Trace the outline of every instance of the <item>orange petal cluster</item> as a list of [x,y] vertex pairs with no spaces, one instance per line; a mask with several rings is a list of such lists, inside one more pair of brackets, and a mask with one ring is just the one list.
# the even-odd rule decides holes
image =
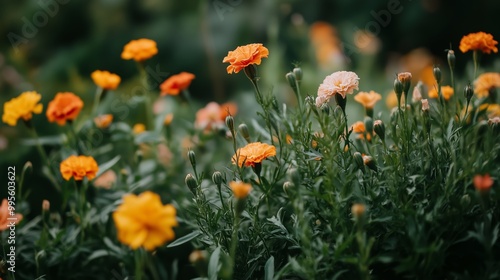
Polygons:
[[[442,86],[441,89],[441,94],[442,94],[444,99],[447,101],[453,96],[454,92],[453,88],[450,86]],[[428,91],[429,98],[439,98],[438,93],[436,88],[433,88]]]
[[484,175],[475,175],[473,179],[473,183],[476,190],[480,192],[486,192],[490,190],[493,184],[493,180],[488,173]]
[[9,208],[8,201],[7,199],[3,199],[1,204],[0,207],[0,232],[5,230],[9,228],[10,227],[12,222],[17,225],[23,219],[23,215],[17,213],[13,215],[15,216],[11,216],[11,211],[7,208]]
[[380,94],[374,91],[366,92],[360,91],[362,92],[357,92],[359,93],[354,96],[355,101],[356,101],[361,104],[366,108],[369,109],[373,109],[376,103],[382,98]]
[[498,49],[496,46],[498,43],[491,34],[483,32],[479,32],[475,33],[471,33],[463,37],[460,42],[459,49],[464,53],[471,50],[474,51],[480,51],[484,53],[489,54],[492,52],[497,53]]
[[489,96],[489,91],[492,89],[500,87],[500,73],[492,72],[488,72],[480,75],[478,77],[474,82],[474,91],[478,98],[484,98]]
[[265,143],[258,142],[254,142],[248,144],[244,147],[237,150],[236,154],[232,158],[232,163],[236,164],[240,167],[245,166],[249,166],[253,167],[257,164],[261,162],[269,157],[276,155],[276,147]]
[[251,184],[245,183],[241,181],[233,181],[229,182],[229,184],[230,187],[233,192],[234,196],[238,199],[245,199],[249,194],[252,189],[252,188]]
[[69,92],[59,92],[55,97],[48,105],[46,113],[47,118],[51,122],[55,122],[59,125],[64,125],[67,121],[71,121],[76,119],[84,105],[83,101],[79,97],[73,93]]
[[104,114],[106,115],[101,115],[94,118],[94,122],[97,127],[101,129],[104,129],[109,127],[113,120],[113,115],[109,114]]
[[246,67],[253,64],[260,65],[262,58],[267,58],[269,54],[268,49],[259,43],[254,43],[243,46],[239,46],[233,51],[229,51],[227,56],[223,58],[223,63],[227,62],[231,64],[227,68],[227,74],[237,73]]
[[133,40],[126,44],[121,54],[121,59],[128,60],[132,59],[138,62],[144,61],[150,58],[158,53],[157,45],[155,41],[148,39],[144,39]]
[[121,81],[121,77],[116,74],[111,73],[108,71],[95,70],[97,71],[92,72],[91,74],[91,78],[95,84],[105,90],[112,90],[116,89],[119,85]]
[[31,119],[33,113],[38,114],[42,113],[43,105],[38,103],[41,99],[41,95],[34,91],[29,92],[24,92],[19,96],[10,100],[10,101],[4,103],[3,115],[2,116],[2,121],[7,124],[11,126],[15,126],[18,120],[22,118],[23,120],[27,121]]
[[68,181],[73,177],[75,181],[81,181],[86,176],[88,180],[92,180],[96,175],[99,169],[97,163],[93,157],[80,155],[80,156],[73,155],[63,161],[60,165],[60,171],[64,179]]
[[182,72],[180,73],[172,76],[167,79],[160,85],[161,95],[161,96],[170,95],[177,95],[183,90],[189,87],[192,81],[195,77],[195,75],[191,73],[187,72]]

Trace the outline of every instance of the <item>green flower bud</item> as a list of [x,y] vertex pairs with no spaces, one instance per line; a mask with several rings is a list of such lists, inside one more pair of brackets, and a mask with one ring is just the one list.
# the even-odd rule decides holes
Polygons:
[[296,79],[295,75],[291,72],[290,72],[286,74],[286,78],[289,84],[292,88],[293,89],[295,90],[297,88],[296,83]]
[[286,195],[289,196],[291,190],[294,186],[292,182],[287,181],[285,182],[284,182],[283,186],[283,190]]
[[196,161],[195,152],[193,150],[189,150],[187,156],[188,154],[188,158],[193,168],[197,167],[196,166]]
[[218,171],[215,171],[212,176],[212,181],[218,186],[220,186],[222,183],[222,173]]
[[189,174],[188,173],[185,179],[185,183],[189,189],[193,194],[194,195],[196,195],[197,184],[196,180],[193,175]]
[[225,120],[226,125],[231,132],[234,133],[234,118],[231,116],[227,116]]
[[355,163],[358,168],[359,169],[363,171],[364,169],[364,164],[362,154],[358,152],[355,152],[353,155],[353,159]]
[[385,139],[385,127],[384,123],[380,120],[376,120],[374,123],[374,129],[375,133],[379,136],[382,141],[386,140]]
[[373,119],[369,117],[365,117],[364,120],[365,129],[367,133],[371,134],[373,133],[374,125]]
[[247,143],[251,143],[250,138],[250,136],[248,128],[246,124],[240,124],[239,127],[238,127],[241,134],[247,142]]
[[300,83],[302,79],[303,75],[303,72],[301,68],[297,67],[296,66],[293,70],[293,73],[297,81],[298,82]]
[[470,83],[469,83],[465,86],[464,91],[464,95],[468,103],[469,101],[470,103],[471,98],[473,97],[474,91]]
[[441,77],[442,79],[441,72],[441,71],[439,67],[435,66],[434,65],[433,72],[434,76],[437,83],[440,84],[441,82]]
[[455,65],[455,56],[454,51],[450,49],[450,50],[447,51],[447,58],[449,66],[452,69],[454,69]]

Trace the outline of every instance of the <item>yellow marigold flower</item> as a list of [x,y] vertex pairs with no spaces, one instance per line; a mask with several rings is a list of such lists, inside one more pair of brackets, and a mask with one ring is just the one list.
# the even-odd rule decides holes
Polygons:
[[62,176],[65,180],[69,181],[72,176],[76,181],[81,181],[86,176],[88,180],[92,180],[96,175],[98,171],[98,167],[97,163],[93,157],[89,156],[77,156],[73,155],[63,161],[60,165],[60,171]]
[[316,106],[319,107],[323,104],[327,102],[336,94],[340,94],[344,98],[346,98],[346,94],[352,94],[354,90],[358,90],[359,78],[357,74],[353,72],[349,71],[337,71],[326,77],[318,89],[318,95],[316,99]]
[[[454,92],[453,88],[449,86],[442,86],[441,89],[441,93],[443,96],[443,98],[447,101],[453,96]],[[433,89],[430,89],[428,94],[429,96],[429,98],[438,98],[438,93],[436,88],[431,88]]]
[[486,192],[490,190],[493,184],[493,180],[488,173],[484,175],[475,175],[473,179],[473,183],[476,190],[480,192]]
[[150,58],[158,53],[157,45],[155,41],[148,39],[140,39],[136,40],[133,40],[124,46],[123,52],[121,54],[121,59],[128,60],[132,59],[138,62],[144,61]]
[[227,56],[223,58],[223,63],[229,62],[230,64],[227,68],[227,74],[237,73],[242,70],[248,66],[253,64],[260,65],[262,58],[267,58],[269,54],[268,49],[259,43],[255,44],[250,44],[243,46],[239,46],[233,51],[229,51]]
[[149,251],[152,251],[165,243],[175,238],[175,234],[172,228],[178,225],[176,217],[176,209],[171,204],[163,205],[159,195],[150,191],[146,191],[138,196],[134,194],[126,194],[123,198],[123,202],[112,215],[118,234],[118,240],[132,249],[137,249],[141,247]]
[[354,98],[358,103],[362,104],[365,108],[372,109],[373,109],[376,103],[382,98],[380,94],[375,92],[376,91],[365,92],[361,91],[356,94]]
[[259,142],[255,142],[246,145],[245,147],[238,149],[236,153],[232,158],[232,163],[236,164],[240,167],[244,166],[250,166],[254,167],[256,164],[260,163],[267,158],[276,155],[276,150],[275,146],[264,143]]
[[59,92],[55,97],[48,105],[46,113],[47,118],[51,122],[55,122],[59,125],[64,125],[67,121],[71,121],[76,119],[84,105],[83,101],[79,97],[73,93],[69,92]]
[[101,115],[94,118],[94,122],[97,127],[103,129],[107,128],[112,123],[113,119],[113,115],[109,114],[104,114],[106,115]]
[[230,181],[229,184],[233,192],[234,196],[238,199],[245,199],[249,194],[252,189],[252,188],[251,184],[246,183],[239,181]]
[[183,90],[189,87],[192,81],[195,77],[195,75],[191,73],[186,72],[182,72],[180,73],[172,76],[167,79],[160,85],[161,95],[161,96],[170,95],[177,95]]
[[137,135],[137,134],[144,133],[142,132],[146,131],[146,126],[144,124],[140,123],[133,125],[133,133]]
[[484,53],[489,54],[493,51],[495,53],[499,52],[496,46],[498,43],[491,34],[483,32],[478,32],[476,33],[471,33],[463,37],[460,42],[459,49],[464,53],[470,50],[475,51],[480,51]]
[[116,89],[119,85],[121,81],[121,77],[115,74],[105,71],[97,70],[91,73],[91,77],[95,84],[103,89],[108,90],[112,90]]
[[484,98],[489,96],[489,92],[491,89],[500,87],[500,73],[490,72],[486,73],[484,73],[480,75],[479,76],[474,82],[474,91],[478,98]]
[[1,204],[0,207],[0,232],[5,230],[9,228],[12,224],[12,223],[17,224],[22,221],[23,217],[23,216],[24,215],[16,213],[13,217],[10,213],[12,212],[7,208],[9,208],[8,201],[7,199],[3,199]]
[[15,126],[20,118],[26,121],[31,119],[33,113],[38,114],[42,113],[43,105],[38,103],[41,99],[41,95],[34,91],[29,92],[24,92],[19,96],[10,100],[4,104],[4,108],[2,117],[2,121],[7,124],[11,126]]

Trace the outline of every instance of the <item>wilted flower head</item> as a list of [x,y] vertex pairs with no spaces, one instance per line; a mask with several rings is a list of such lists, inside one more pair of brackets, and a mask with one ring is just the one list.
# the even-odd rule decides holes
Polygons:
[[227,74],[237,73],[242,70],[246,67],[253,64],[260,65],[262,58],[267,58],[269,54],[269,50],[260,43],[256,43],[238,47],[233,51],[229,51],[227,56],[223,58],[223,63],[229,62],[230,64],[227,68]]
[[55,122],[59,125],[64,125],[67,121],[71,121],[77,118],[80,112],[84,105],[83,101],[79,97],[73,93],[69,92],[59,92],[55,97],[48,105],[46,113],[47,118],[51,122]]
[[[453,96],[454,92],[453,88],[450,86],[442,86],[441,89],[441,93],[444,99],[447,101]],[[438,98],[438,92],[436,88],[433,88],[428,91],[429,98]]]
[[251,184],[245,183],[241,181],[232,181],[228,183],[231,188],[235,197],[238,199],[245,199],[249,194],[252,189],[252,188]]
[[476,190],[480,192],[485,192],[489,191],[493,184],[493,180],[490,176],[489,174],[481,175],[477,174],[479,175],[475,175],[473,179],[473,183]]
[[258,142],[255,142],[248,144],[244,147],[237,150],[235,155],[233,155],[232,159],[232,163],[236,164],[240,167],[244,166],[250,166],[254,167],[256,164],[260,163],[267,158],[276,155],[276,150],[275,146],[264,143]]
[[119,85],[121,81],[121,77],[115,74],[105,71],[97,70],[91,73],[91,77],[95,84],[103,89],[108,90],[112,90],[116,89]]
[[370,109],[374,108],[375,104],[382,98],[380,94],[374,91],[366,92],[361,91],[359,92],[354,97],[355,101],[356,101],[361,104],[366,108]]
[[195,75],[191,73],[185,72],[181,72],[181,73],[174,75],[173,75],[164,81],[160,86],[161,94],[162,96],[169,95],[177,95],[183,90],[189,87],[192,81],[195,77]]
[[316,106],[319,107],[323,104],[329,101],[335,94],[340,94],[345,100],[346,94],[352,94],[354,90],[358,90],[359,78],[356,73],[349,71],[338,71],[326,77],[318,89],[318,96],[316,100]]
[[498,43],[491,34],[483,32],[478,32],[476,33],[471,33],[465,36],[461,39],[459,49],[464,53],[470,50],[475,51],[480,51],[484,53],[489,54],[493,51],[495,53],[499,52],[496,46]]
[[99,169],[97,163],[93,157],[80,155],[81,156],[72,155],[60,163],[60,171],[63,178],[68,181],[73,177],[75,181],[81,181],[86,176],[88,180],[92,180],[96,175]]
[[500,87],[500,73],[490,72],[486,73],[484,73],[478,76],[478,77],[474,82],[474,92],[477,96],[478,98],[482,98],[490,96],[489,95],[490,90]]
[[104,129],[108,127],[112,123],[113,119],[113,115],[109,114],[104,114],[106,115],[101,115],[94,118],[94,122],[97,127],[101,129]]
[[9,204],[7,199],[3,199],[1,204],[0,207],[0,232],[5,230],[9,228],[10,227],[12,223],[17,224],[22,221],[24,215],[16,213],[12,217],[11,213],[13,212],[9,210]]
[[139,195],[128,194],[123,197],[123,202],[112,215],[118,234],[118,240],[124,244],[135,250],[141,247],[149,251],[153,250],[167,242],[175,239],[175,234],[172,228],[178,225],[176,218],[176,210],[171,204],[163,205],[159,194],[147,191]]
[[41,99],[41,95],[34,91],[29,92],[24,92],[19,96],[10,100],[10,101],[4,103],[4,108],[2,117],[2,121],[7,124],[11,126],[15,126],[18,120],[22,118],[23,120],[27,121],[31,119],[33,113],[38,114],[42,113],[43,105],[38,103]]
[[126,44],[121,54],[121,59],[128,60],[132,59],[138,62],[144,61],[150,58],[158,53],[157,45],[155,41],[148,39],[140,39],[136,40],[133,40]]

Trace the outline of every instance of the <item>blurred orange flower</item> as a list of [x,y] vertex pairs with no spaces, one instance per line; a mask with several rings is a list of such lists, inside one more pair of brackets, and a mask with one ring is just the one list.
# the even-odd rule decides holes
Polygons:
[[230,102],[226,103],[220,105],[215,102],[210,102],[203,108],[199,110],[196,114],[195,126],[200,129],[207,131],[224,128],[225,122],[225,118],[230,115],[236,115],[238,108],[236,104]]
[[164,119],[164,124],[165,126],[169,126],[172,122],[174,117],[172,113],[170,113],[166,115]]
[[134,125],[132,131],[133,129],[133,133],[137,135],[144,132],[145,130],[146,132],[146,127],[145,125],[141,123],[138,123]]
[[126,44],[121,54],[121,59],[128,60],[132,59],[138,62],[144,61],[150,58],[158,53],[157,45],[155,41],[148,39],[140,39],[136,40],[133,40]]
[[7,124],[11,126],[15,126],[20,118],[26,121],[31,119],[33,113],[38,114],[42,113],[43,105],[38,103],[41,99],[41,95],[33,90],[29,92],[24,92],[19,96],[14,98],[9,101],[4,103],[4,108],[2,117],[2,121]]
[[[393,89],[387,96],[386,99],[386,103],[387,107],[391,109],[396,107],[398,106],[398,102],[396,93],[395,93]],[[401,97],[401,102],[400,106],[405,104],[405,97],[403,94]]]
[[327,69],[335,68],[336,69],[342,67],[345,62],[345,58],[342,52],[342,43],[338,36],[338,32],[334,26],[326,22],[319,21],[312,24],[309,30],[309,36],[311,40],[311,43],[315,50],[316,59],[321,68],[326,70]]
[[365,132],[365,126],[363,122],[362,121],[358,121],[354,123],[351,127],[353,131],[353,132],[362,134],[363,133]]
[[134,194],[126,194],[123,198],[123,202],[112,215],[118,234],[118,240],[124,244],[135,250],[141,247],[149,251],[152,251],[166,242],[173,240],[175,238],[175,234],[172,228],[178,225],[176,217],[176,209],[171,204],[163,205],[159,195],[150,191],[146,191],[138,196]]
[[246,67],[253,64],[260,65],[262,58],[267,58],[269,54],[269,50],[260,43],[256,43],[238,47],[233,51],[229,51],[227,56],[223,58],[223,63],[229,62],[230,64],[227,68],[227,74],[237,73],[242,70]]
[[244,165],[254,167],[256,163],[260,163],[267,158],[276,155],[276,150],[275,146],[264,143],[258,142],[254,142],[248,144],[244,147],[237,150],[236,154],[232,158],[232,163],[237,164],[240,168]]
[[[442,86],[441,89],[441,94],[442,94],[444,99],[447,101],[453,96],[454,92],[453,88],[450,86]],[[438,93],[436,88],[433,88],[428,91],[429,98],[438,98]]]
[[473,183],[476,190],[480,192],[484,192],[489,191],[493,184],[493,180],[490,176],[489,174],[481,175],[477,174],[479,175],[475,175],[473,179]]
[[67,121],[71,121],[76,119],[84,105],[83,101],[79,97],[73,93],[69,92],[59,92],[55,97],[48,105],[46,113],[47,118],[51,122],[57,122],[58,125],[64,125]]
[[88,180],[92,180],[96,175],[99,169],[97,163],[93,157],[89,156],[82,156],[84,155],[78,156],[73,155],[61,162],[60,167],[60,171],[62,176],[65,180],[69,181],[72,176],[76,181],[81,181],[86,176]]
[[474,82],[474,91],[478,98],[484,98],[489,96],[489,91],[492,89],[500,87],[500,73],[490,72],[486,73],[484,73],[478,76],[478,77]]
[[194,74],[186,72],[182,72],[176,75],[173,75],[167,79],[160,85],[161,95],[161,96],[170,95],[177,95],[183,90],[187,88],[188,88],[195,76]]
[[496,46],[498,43],[491,34],[483,32],[478,32],[476,33],[471,33],[465,36],[461,39],[459,49],[464,53],[470,50],[475,51],[480,51],[484,53],[489,54],[493,51],[495,53],[499,52]]
[[362,91],[357,93],[354,97],[355,101],[356,101],[361,104],[366,108],[371,109],[373,109],[376,103],[382,98],[380,94],[375,92],[376,91],[364,92]]
[[105,129],[105,128],[109,127],[109,126],[113,120],[113,115],[109,114],[104,114],[106,115],[101,115],[94,118],[94,122],[97,127],[101,129]]
[[11,223],[17,224],[22,221],[24,215],[16,213],[14,216],[11,216],[11,211],[7,208],[9,208],[8,201],[7,199],[3,199],[0,208],[0,231],[3,231],[7,229],[12,225]]
[[329,101],[335,94],[339,94],[344,98],[346,98],[346,94],[352,94],[354,90],[358,89],[359,82],[359,78],[357,74],[353,72],[349,71],[337,71],[326,77],[320,85],[318,89],[318,95],[316,99],[316,106],[319,107],[323,104]]
[[117,75],[106,71],[97,70],[91,73],[91,77],[95,84],[103,89],[108,90],[112,90],[116,89],[119,85],[121,81],[121,77]]
[[252,188],[251,184],[245,183],[241,181],[232,181],[228,183],[231,188],[235,197],[238,199],[245,199],[249,194],[252,189]]

